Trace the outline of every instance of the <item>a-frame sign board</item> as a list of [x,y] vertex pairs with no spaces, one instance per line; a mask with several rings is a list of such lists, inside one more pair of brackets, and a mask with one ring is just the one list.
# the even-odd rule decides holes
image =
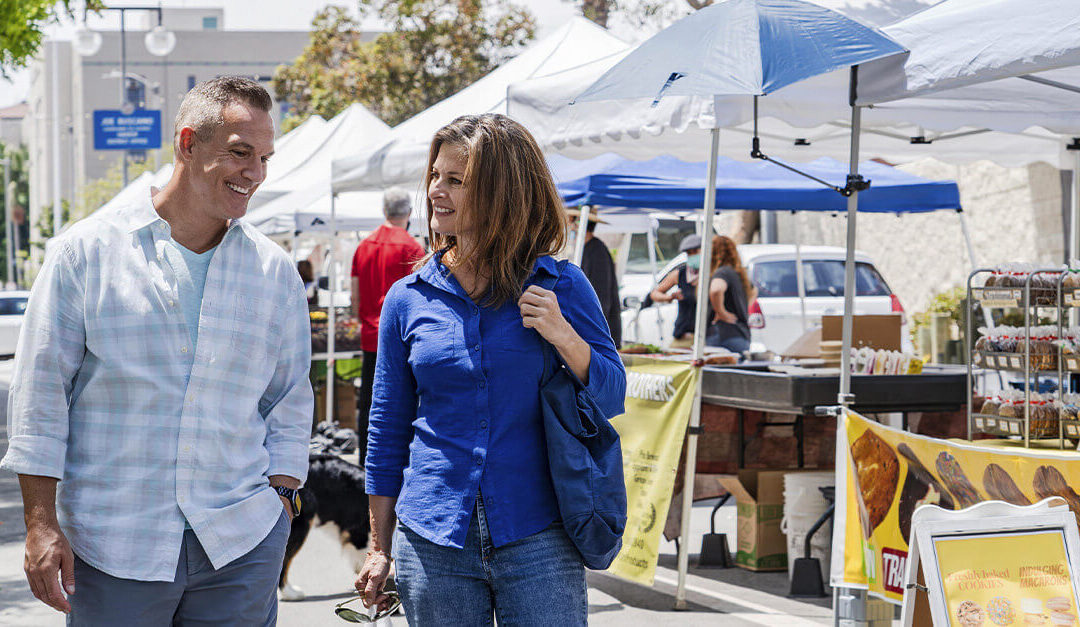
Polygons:
[[935,506],[922,506],[914,513],[908,558],[902,620],[904,627],[928,625],[960,627],[1015,624],[1076,625],[1078,614],[1080,559],[1080,538],[1075,517],[1062,498],[1052,497],[1030,506],[1016,506],[998,501],[984,502],[960,511],[948,511]]

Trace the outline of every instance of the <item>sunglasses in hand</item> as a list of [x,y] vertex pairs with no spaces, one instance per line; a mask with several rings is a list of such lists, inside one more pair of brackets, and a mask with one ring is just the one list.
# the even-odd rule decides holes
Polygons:
[[376,612],[374,616],[370,616],[365,612],[358,611],[345,606],[349,604],[362,599],[362,596],[353,597],[336,605],[334,611],[338,617],[348,622],[357,623],[372,623],[387,617],[395,613],[401,604],[400,595],[395,591],[389,590],[384,592],[389,598],[389,603],[385,608]]

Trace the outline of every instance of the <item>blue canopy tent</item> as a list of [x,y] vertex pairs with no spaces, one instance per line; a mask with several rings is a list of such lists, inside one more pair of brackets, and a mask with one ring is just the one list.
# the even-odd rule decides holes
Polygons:
[[[699,211],[704,202],[708,163],[686,162],[667,155],[644,161],[629,160],[611,152],[586,160],[576,160],[557,155],[548,155],[548,163],[563,201],[569,206],[613,207],[631,211]],[[768,161],[742,162],[718,156],[716,167],[715,209],[720,210],[772,210],[846,212],[847,199],[821,183],[835,184],[846,179],[850,167],[836,160],[823,158],[799,166],[801,171],[818,179],[814,181]],[[872,181],[870,188],[859,193],[858,211],[874,213],[921,213],[944,210],[957,211],[971,263],[977,265],[962,211],[958,187],[955,182],[925,179],[874,161],[859,163],[859,171]],[[807,325],[802,279],[798,279],[804,329]],[[648,247],[655,275],[654,236],[650,231]],[[796,242],[796,259],[800,258],[800,242]],[[802,262],[796,264],[797,273],[801,276]]]
[[[587,160],[576,160],[550,154],[548,162],[562,198],[568,206],[585,205],[611,207],[646,208],[653,210],[699,210],[704,202],[707,166],[706,162],[685,162],[666,155],[645,161],[634,161],[609,153]],[[720,157],[717,163],[715,206],[717,210],[785,210],[841,212],[846,210],[847,199],[821,184],[766,161],[742,162]],[[859,196],[859,211],[879,213],[911,213],[962,209],[956,182],[925,179],[873,161],[860,163],[859,169],[873,184]],[[843,183],[848,173],[848,165],[832,159],[822,158],[800,166],[801,170],[829,183]]]

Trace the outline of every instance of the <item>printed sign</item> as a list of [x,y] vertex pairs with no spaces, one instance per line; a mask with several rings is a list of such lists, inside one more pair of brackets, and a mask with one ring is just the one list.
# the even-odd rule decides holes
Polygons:
[[623,547],[608,572],[638,583],[652,585],[656,567],[660,540],[672,496],[676,474],[693,400],[698,370],[686,363],[636,357],[627,371],[626,413],[612,420],[621,440],[627,497],[628,518],[623,539]]
[[143,150],[160,148],[162,144],[161,137],[161,110],[135,110],[130,114],[126,114],[119,110],[96,110],[93,112],[94,144],[95,150]]
[[1061,530],[1040,530],[1030,532],[934,537],[933,542],[945,600],[951,624],[960,627],[973,627],[977,625],[1077,625],[1077,605],[1072,583],[1064,536]]
[[[902,580],[910,539],[912,515],[919,505],[932,504],[950,510],[963,509],[984,501],[1000,501],[1019,506],[1031,505],[1054,495],[1065,499],[1074,514],[1080,515],[1080,470],[1075,451],[1031,450],[1009,444],[983,444],[938,440],[887,427],[848,411],[837,433],[837,486],[844,486],[845,497],[838,499],[833,544],[832,584],[866,588],[876,596],[898,603],[903,598]],[[998,429],[1012,429],[1014,424],[998,420]]]

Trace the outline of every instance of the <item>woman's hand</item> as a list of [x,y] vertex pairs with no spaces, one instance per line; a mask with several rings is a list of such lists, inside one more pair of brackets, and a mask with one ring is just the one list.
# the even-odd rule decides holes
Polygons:
[[526,328],[533,328],[546,340],[557,347],[565,343],[569,337],[577,335],[562,315],[557,298],[554,292],[532,285],[527,288],[518,301],[523,323]]
[[524,327],[534,329],[549,343],[554,346],[565,363],[582,382],[587,385],[591,358],[591,347],[580,336],[563,316],[555,293],[533,285],[526,290],[518,302]]
[[388,605],[390,597],[382,591],[386,581],[389,576],[391,568],[391,557],[385,553],[380,551],[368,551],[363,565],[353,587],[361,594],[363,606],[368,607],[376,604],[380,610]]

